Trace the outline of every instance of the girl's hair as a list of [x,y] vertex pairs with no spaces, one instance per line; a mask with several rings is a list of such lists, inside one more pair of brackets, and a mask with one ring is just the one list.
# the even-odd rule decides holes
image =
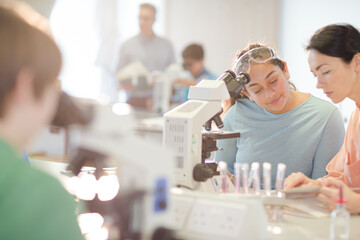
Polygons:
[[345,63],[349,63],[352,59],[354,55],[360,51],[360,34],[358,30],[351,25],[347,24],[333,24],[324,27],[316,31],[308,43],[306,50],[310,50],[313,49],[321,53],[329,56],[341,58]]
[[[233,65],[236,64],[238,58],[239,58],[250,50],[255,48],[262,47],[268,47],[269,45],[257,43],[251,43],[253,44],[249,44],[245,49],[239,50],[236,54],[235,58],[232,65],[232,70],[235,66]],[[279,66],[282,71],[284,72],[285,70],[285,64],[281,59],[277,58],[276,59],[272,59],[268,61],[274,65]],[[296,90],[296,86],[290,81],[289,82],[290,86],[295,90]],[[238,98],[244,98],[247,96],[241,93]],[[246,91],[245,87],[244,90]]]
[[60,71],[61,67],[61,56],[60,51],[51,37],[40,30],[28,24],[24,20],[11,10],[0,6],[0,117],[4,115],[8,97],[14,89],[17,77],[19,73],[22,69],[30,69],[34,75],[33,81],[34,97],[40,97],[47,86],[55,82]]

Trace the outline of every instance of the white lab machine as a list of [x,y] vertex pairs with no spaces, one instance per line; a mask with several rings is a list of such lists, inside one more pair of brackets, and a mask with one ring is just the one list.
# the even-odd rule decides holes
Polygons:
[[152,101],[153,101],[152,105],[153,111],[159,113],[163,113],[169,110],[170,108],[170,101],[172,90],[172,84],[171,75],[165,72],[159,74],[155,77],[153,89]]
[[152,108],[154,112],[162,114],[170,110],[171,106],[171,99],[173,94],[173,90],[174,84],[178,79],[185,78],[189,78],[185,70],[178,64],[172,64],[167,67],[165,71],[153,73],[153,85],[152,104]]

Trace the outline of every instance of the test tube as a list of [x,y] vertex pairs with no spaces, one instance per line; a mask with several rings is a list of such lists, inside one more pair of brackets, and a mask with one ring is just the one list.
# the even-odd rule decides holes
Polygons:
[[227,177],[227,163],[222,161],[220,161],[218,167],[219,169],[221,185],[220,192],[228,192]]
[[249,192],[248,176],[249,166],[247,163],[245,163],[241,165],[241,169],[242,183],[244,194],[248,194]]
[[251,171],[253,182],[252,187],[253,185],[254,192],[256,195],[260,195],[260,182],[259,167],[259,163],[257,162],[253,162],[251,165]]
[[235,189],[235,193],[240,193],[240,189],[241,185],[240,186],[241,180],[240,182],[241,174],[241,163],[237,162],[235,162],[234,165],[234,179]]
[[275,187],[276,190],[278,195],[281,194],[279,193],[283,190],[284,176],[285,178],[286,165],[282,163],[279,163],[277,167],[277,171]]
[[263,187],[267,196],[270,196],[271,194],[271,164],[267,162],[264,162],[263,165]]

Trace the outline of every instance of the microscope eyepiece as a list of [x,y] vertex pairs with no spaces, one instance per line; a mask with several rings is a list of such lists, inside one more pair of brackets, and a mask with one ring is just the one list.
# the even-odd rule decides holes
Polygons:
[[227,70],[216,80],[220,81],[224,81],[226,84],[226,85],[232,81],[234,81],[236,78],[236,74],[231,70]]
[[240,72],[237,77],[236,75],[233,71],[229,70],[227,70],[216,80],[219,80],[224,81],[226,85],[228,90],[231,97],[237,97],[242,89],[244,85],[250,82],[250,76],[246,73]]
[[244,85],[250,82],[250,78],[249,74],[242,72],[240,72],[236,79],[236,81],[237,81],[243,85]]

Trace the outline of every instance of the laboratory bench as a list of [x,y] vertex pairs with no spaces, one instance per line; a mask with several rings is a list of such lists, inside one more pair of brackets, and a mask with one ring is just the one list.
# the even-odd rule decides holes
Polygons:
[[[284,217],[283,222],[277,223],[269,223],[268,228],[270,235],[270,240],[303,240],[307,239],[312,240],[329,240],[329,231],[330,217],[315,218],[311,218],[301,217],[290,215],[285,214]],[[355,240],[360,239],[360,215],[351,216],[350,223],[350,238],[347,240]]]
[[[305,218],[288,215],[285,215],[283,222],[279,223],[269,223],[267,229],[268,233],[268,237],[264,238],[257,239],[253,239],[239,238],[239,240],[303,240],[329,240],[329,228],[330,218],[314,219]],[[360,216],[352,216],[350,222],[350,236],[348,240],[356,240],[360,239]],[[209,238],[195,237],[187,234],[187,238],[183,238],[183,240],[209,240]],[[247,231],[257,231],[255,225],[253,228],[247,229]],[[217,238],[215,237],[210,239],[212,240],[217,239],[226,240],[226,238]],[[228,240],[238,240],[233,238],[232,238]]]
[[162,144],[163,136],[163,127],[164,125],[163,120],[163,116],[160,114],[152,112],[142,111],[136,111],[135,114],[137,121],[136,127],[135,131],[137,135],[142,137],[153,142],[154,141],[160,144]]
[[[301,206],[295,211],[292,209],[284,209],[283,220],[279,222],[268,222],[267,229],[269,237],[264,239],[277,240],[287,240],[291,239],[300,240],[308,239],[315,240],[322,240],[329,239],[329,225],[330,221],[329,212],[323,207],[319,207],[319,203],[314,196],[313,198],[301,199],[297,199],[296,202],[292,202],[292,206]],[[48,173],[56,178],[62,183],[67,177],[60,173],[62,171],[66,169],[68,163],[60,162],[66,160],[59,158],[54,159],[45,157],[38,157],[38,159],[33,157],[29,160],[31,165]],[[349,240],[353,240],[360,239],[360,215],[351,216],[350,225],[350,236]],[[247,229],[250,231],[256,231],[256,222],[254,222],[253,229]],[[190,238],[194,240],[198,238]]]

